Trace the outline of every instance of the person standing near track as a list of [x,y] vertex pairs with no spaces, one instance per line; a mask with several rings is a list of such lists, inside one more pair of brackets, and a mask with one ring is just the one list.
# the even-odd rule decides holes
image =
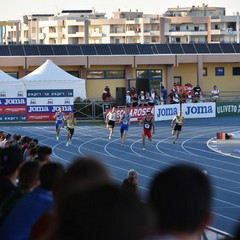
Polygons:
[[112,137],[113,132],[115,124],[117,114],[116,113],[116,108],[114,107],[112,107],[111,112],[110,110],[106,116],[106,126],[109,130],[109,139],[113,138]]
[[183,116],[182,115],[182,111],[179,111],[178,115],[176,115],[173,119],[171,123],[172,129],[173,127],[172,134],[172,135],[176,135],[176,136],[173,142],[175,145],[175,143],[179,136],[182,128],[182,124],[183,125],[185,120]]
[[130,111],[128,107],[126,107],[125,112],[122,116],[120,121],[121,125],[120,127],[120,131],[122,142],[121,146],[123,147],[126,141],[126,138],[130,123],[130,120],[131,116],[130,115]]
[[146,148],[146,136],[148,137],[149,141],[152,141],[152,134],[156,133],[155,132],[155,128],[154,119],[150,111],[148,113],[147,111],[146,117],[140,120],[139,125],[143,126],[142,139],[143,146],[143,150],[147,149]]
[[67,146],[72,143],[72,139],[74,132],[75,126],[77,123],[75,116],[74,118],[74,114],[72,111],[66,118],[65,120],[67,124],[67,139],[66,146]]
[[56,120],[56,140],[59,140],[59,136],[62,125],[63,127],[64,121],[64,114],[62,110],[62,108],[60,105],[59,110],[59,111],[55,113],[54,117]]

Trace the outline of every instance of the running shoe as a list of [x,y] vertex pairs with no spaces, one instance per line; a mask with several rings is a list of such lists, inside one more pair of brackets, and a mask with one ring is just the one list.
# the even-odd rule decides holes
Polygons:
[[67,141],[66,146],[70,145],[69,144],[69,141]]
[[56,136],[56,140],[59,140],[59,136]]

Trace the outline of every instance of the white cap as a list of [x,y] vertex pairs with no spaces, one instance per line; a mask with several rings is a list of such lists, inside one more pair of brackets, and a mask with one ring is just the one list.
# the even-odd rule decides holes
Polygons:
[[141,91],[141,93],[144,93],[144,91]]

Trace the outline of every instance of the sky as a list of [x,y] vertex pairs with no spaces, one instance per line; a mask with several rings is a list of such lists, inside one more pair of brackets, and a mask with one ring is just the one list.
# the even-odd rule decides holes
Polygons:
[[180,6],[179,7],[203,6],[201,4],[208,4],[209,7],[226,7],[226,15],[233,15],[233,13],[240,12],[240,0],[221,0],[215,1],[211,0],[207,2],[195,0],[182,0],[184,1],[176,0],[166,0],[168,1],[160,0],[93,0],[27,0],[10,0],[3,3],[5,4],[1,4],[0,11],[0,21],[15,20],[20,20],[24,15],[39,14],[55,14],[59,13],[63,10],[90,10],[94,8],[96,12],[103,12],[107,13],[107,17],[112,17],[112,13],[120,9],[123,11],[130,11],[128,10],[136,11],[136,9],[140,12],[158,14],[163,14],[168,8]]

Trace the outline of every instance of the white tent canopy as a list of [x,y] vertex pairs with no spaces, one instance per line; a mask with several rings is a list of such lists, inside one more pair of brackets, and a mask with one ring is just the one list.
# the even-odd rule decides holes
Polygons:
[[1,70],[0,71],[0,82],[1,88],[0,93],[0,97],[13,98],[21,97],[25,97],[25,87],[23,83],[23,82],[20,81],[6,73]]
[[74,90],[74,98],[81,97],[79,98],[86,99],[86,90],[85,81],[86,80],[75,77],[72,75],[63,70],[51,61],[52,60],[47,60],[47,61],[35,70],[26,76],[22,78],[21,79],[25,85],[27,90],[32,89],[48,89],[46,90],[55,89],[70,89],[70,88]]

